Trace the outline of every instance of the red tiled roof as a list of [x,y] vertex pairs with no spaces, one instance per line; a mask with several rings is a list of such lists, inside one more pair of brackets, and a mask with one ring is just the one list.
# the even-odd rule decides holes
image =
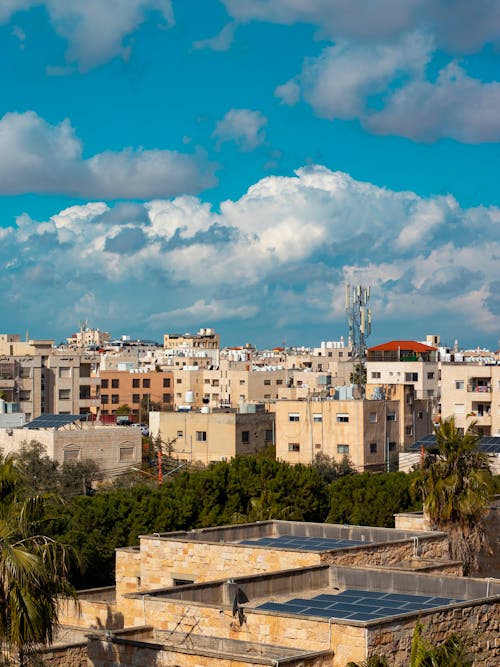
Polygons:
[[368,351],[397,351],[398,349],[408,351],[421,352],[425,352],[437,350],[438,349],[416,341],[408,340],[394,340],[374,347],[368,348]]

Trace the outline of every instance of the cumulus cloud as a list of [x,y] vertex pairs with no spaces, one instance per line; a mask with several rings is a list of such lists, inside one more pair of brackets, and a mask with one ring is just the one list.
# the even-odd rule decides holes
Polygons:
[[174,19],[170,0],[83,0],[7,0],[0,4],[0,23],[7,22],[15,13],[43,4],[56,33],[68,42],[67,63],[76,63],[83,72],[104,63],[115,56],[127,57],[127,49],[123,40],[135,31],[151,12],[155,12],[166,24],[171,25]]
[[489,0],[455,0],[451,9],[448,0],[380,0],[376,3],[371,0],[316,0],[312,2],[308,0],[222,0],[229,14],[237,21],[244,22],[255,20],[266,21],[288,25],[295,23],[308,23],[320,27],[325,34],[335,39],[341,38],[356,41],[367,41],[390,40],[410,31],[423,28],[439,35],[439,46],[461,52],[469,52],[479,49],[487,42],[498,43],[500,39],[500,7],[497,2]]
[[226,51],[230,48],[233,42],[236,28],[236,24],[231,22],[225,25],[218,34],[213,37],[194,42],[193,48],[197,50],[202,49],[208,49],[221,52]]
[[[500,210],[494,207],[462,209],[451,195],[423,198],[412,192],[395,192],[316,165],[299,169],[293,177],[267,177],[251,186],[240,199],[223,201],[216,210],[195,196],[150,201],[144,204],[123,203],[113,206],[100,202],[70,207],[41,222],[25,214],[1,233],[0,256],[6,313],[17,313],[16,331],[25,328],[24,313],[29,310],[32,328],[47,323],[47,304],[51,304],[51,326],[59,327],[61,337],[83,316],[99,317],[98,326],[120,333],[135,324],[135,333],[159,338],[164,330],[203,326],[242,327],[252,319],[252,328],[268,340],[283,336],[283,327],[295,329],[327,325],[344,332],[343,281],[371,284],[375,329],[387,326],[387,336],[412,336],[439,329],[445,338],[455,339],[467,320],[470,336],[494,335],[500,325],[497,290],[500,279]],[[85,309],[93,303],[92,314]]]
[[458,63],[452,62],[441,69],[434,80],[427,80],[427,70],[434,48],[433,41],[428,34],[413,33],[403,37],[396,43],[386,44],[340,43],[324,49],[318,58],[306,61],[300,75],[277,88],[275,94],[288,104],[295,104],[301,95],[313,108],[318,115],[331,119],[359,119],[364,127],[376,134],[393,134],[431,143],[445,137],[468,143],[492,142],[500,140],[500,116],[497,112],[500,101],[500,82],[485,83],[469,76]]
[[265,141],[265,135],[264,128],[267,124],[267,119],[258,111],[247,109],[230,109],[218,123],[212,135],[220,141],[218,142],[234,141],[240,146],[242,150],[248,151],[252,150]]
[[143,199],[159,196],[171,196],[181,192],[192,193],[214,184],[213,170],[201,154],[190,155],[167,150],[125,149],[119,152],[106,151],[86,159],[82,157],[83,147],[69,121],[65,120],[57,125],[49,124],[32,111],[22,113],[7,113],[0,120],[0,194],[36,193],[41,194],[64,194],[92,198],[116,199],[129,197]]

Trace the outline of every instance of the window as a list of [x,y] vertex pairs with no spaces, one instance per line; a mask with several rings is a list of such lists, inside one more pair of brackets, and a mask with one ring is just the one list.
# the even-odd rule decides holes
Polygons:
[[381,377],[381,373],[379,372],[372,372],[371,375],[372,379],[380,379]]
[[163,378],[163,387],[166,388],[170,388],[171,384],[171,382],[170,378]]
[[377,443],[370,443],[370,454],[374,454],[377,453]]
[[434,379],[434,372],[428,372],[427,375],[427,379]]
[[182,430],[178,430],[177,433],[177,437],[183,437],[183,432]]
[[291,452],[299,452],[300,450],[300,444],[298,443],[289,443],[288,446],[288,451]]
[[71,394],[70,389],[60,389],[59,392],[59,400],[70,400],[71,396]]
[[321,449],[322,446],[321,443],[315,443],[315,449]]
[[408,382],[417,382],[418,380],[418,373],[406,372],[405,375],[405,381]]
[[210,382],[210,379],[206,378],[205,380],[204,378],[204,384],[208,384],[209,386]]
[[240,386],[245,385],[245,380],[240,380],[239,382]]
[[109,402],[109,396],[106,394],[101,394],[101,404],[108,404]]
[[419,411],[417,414],[418,419],[423,419],[424,417],[424,413],[423,411]]
[[396,412],[392,411],[388,411],[387,414],[387,421],[390,421],[395,422],[396,420]]
[[150,386],[151,382],[149,378],[144,378],[143,381],[143,385],[142,383],[143,388],[150,388]]
[[464,404],[456,403],[455,402],[454,407],[455,414],[464,414],[465,412],[465,406]]
[[313,422],[316,423],[321,423],[322,421],[322,414],[318,413],[313,413]]
[[241,436],[241,442],[244,443],[249,443],[250,441],[250,431],[244,430],[246,431],[242,431]]
[[71,368],[69,367],[60,367],[59,370],[59,377],[62,378],[70,378],[71,376]]
[[337,447],[337,453],[342,454],[349,454],[349,445],[347,444],[338,444]]
[[177,384],[181,384],[182,383],[182,379],[181,378],[177,378],[176,381]]
[[140,403],[140,395],[138,394],[133,394],[132,397],[132,403]]
[[31,399],[31,391],[29,390],[20,390],[19,396],[19,400],[22,401],[30,401]]
[[101,388],[105,388],[107,389],[109,385],[108,380],[109,379],[102,379],[101,382]]
[[265,399],[269,399],[270,401],[271,397],[271,394],[264,394],[263,398]]
[[132,387],[135,388],[139,388],[140,386],[140,379],[138,378],[133,378],[132,381]]
[[339,423],[345,423],[349,422],[349,415],[345,413],[337,413],[336,417],[336,421]]
[[206,431],[196,431],[196,441],[201,442],[206,442],[207,440],[207,435]]
[[299,422],[300,420],[299,413],[290,413],[288,414],[289,422]]
[[114,388],[119,388],[119,379],[112,379],[111,382],[111,387]]
[[118,404],[119,402],[119,395],[115,394],[113,394],[111,398],[111,402],[114,404]]
[[375,423],[378,421],[378,417],[376,412],[370,412],[369,415],[369,422],[371,423]]
[[264,385],[271,385],[271,380],[269,379],[265,379],[264,381]]
[[169,393],[164,393],[162,397],[163,404],[164,403],[170,403],[171,401],[171,394]]
[[71,461],[78,461],[80,458],[80,449],[73,446],[73,447],[69,449],[65,449],[64,452],[63,459],[64,457],[64,462]]
[[[338,354],[339,358],[342,358],[343,357],[343,353],[341,350]],[[331,353],[329,353],[329,356],[331,356]]]
[[283,380],[279,379],[277,380],[276,381],[276,385],[283,385]]
[[455,381],[455,389],[458,390],[463,390],[464,388],[464,381],[462,380],[457,380],[459,381]]
[[266,429],[265,432],[265,441],[268,442],[272,442],[273,440],[273,430],[271,429]]
[[405,434],[408,436],[412,436],[413,434],[413,428],[411,425],[407,425],[406,427],[405,425]]
[[389,452],[395,451],[397,446],[397,443],[395,442],[389,442]]
[[120,447],[120,451],[119,455],[120,457],[120,461],[133,461],[134,459],[134,447]]

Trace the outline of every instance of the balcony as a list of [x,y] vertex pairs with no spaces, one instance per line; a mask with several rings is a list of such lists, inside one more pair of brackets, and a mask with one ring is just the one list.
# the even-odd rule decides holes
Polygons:
[[475,382],[471,382],[467,384],[467,390],[468,392],[477,393],[484,393],[488,394],[491,393],[491,384],[480,384]]

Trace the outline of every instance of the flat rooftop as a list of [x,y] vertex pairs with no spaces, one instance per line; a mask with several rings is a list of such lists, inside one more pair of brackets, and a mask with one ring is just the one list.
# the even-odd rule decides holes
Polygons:
[[[363,568],[331,565],[318,565],[309,567],[196,584],[191,584],[165,589],[147,590],[147,597],[165,602],[185,602],[190,605],[211,606],[234,613],[235,607],[243,609],[245,613],[259,613],[275,615],[298,615],[318,620],[335,620],[342,624],[370,624],[400,616],[421,617],[440,609],[481,604],[485,602],[500,604],[500,580],[492,580],[424,574],[367,567]],[[128,596],[142,598],[144,593],[138,592]]]
[[147,535],[140,535],[141,539],[159,539],[217,544],[237,544],[242,546],[294,550],[321,551],[351,547],[358,547],[366,544],[383,543],[412,539],[421,539],[441,535],[435,531],[413,531],[400,529],[320,523],[269,520],[267,521],[197,529],[189,531],[180,531]]

